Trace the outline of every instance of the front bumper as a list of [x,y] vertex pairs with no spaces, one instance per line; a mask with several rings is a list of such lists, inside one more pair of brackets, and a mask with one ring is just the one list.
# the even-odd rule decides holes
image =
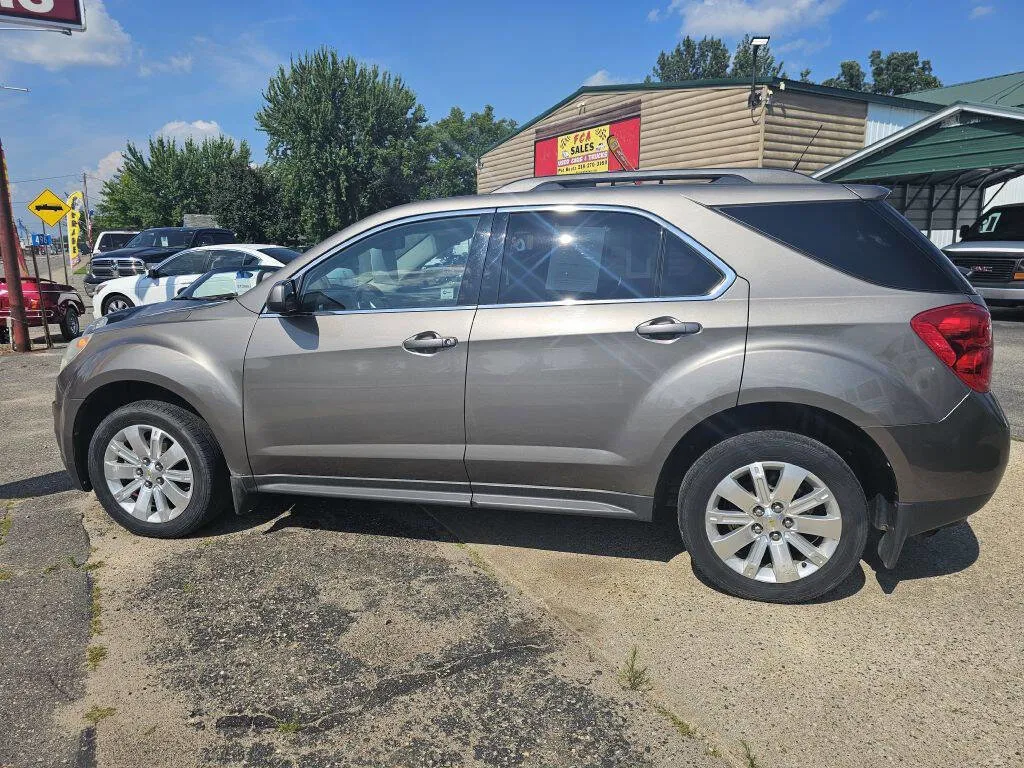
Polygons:
[[87,477],[80,474],[76,459],[74,443],[74,425],[75,417],[82,401],[63,397],[62,392],[58,389],[56,397],[52,404],[55,436],[62,462],[71,480],[72,486],[79,490],[91,490],[91,485]]
[[972,283],[980,296],[986,300],[1001,301],[1014,301],[1024,304],[1024,280],[1011,283],[987,284],[978,284]]
[[993,394],[981,394],[972,391],[940,423],[868,428],[869,432],[887,455],[896,478],[899,498],[896,504],[876,515],[876,522],[885,532],[879,545],[879,554],[886,567],[894,566],[906,537],[939,529],[960,521],[982,508],[997,489],[1009,461],[1010,443],[1009,425]]

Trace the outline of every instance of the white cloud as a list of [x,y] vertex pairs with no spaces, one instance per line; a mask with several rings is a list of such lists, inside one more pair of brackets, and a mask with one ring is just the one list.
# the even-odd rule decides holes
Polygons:
[[972,8],[969,18],[972,20],[977,19],[992,14],[994,10],[994,7],[990,5],[979,5]]
[[625,78],[616,77],[611,75],[608,70],[602,69],[595,72],[583,81],[583,86],[598,86],[618,84],[626,82]]
[[132,52],[132,40],[117,21],[109,16],[102,0],[91,0],[88,6],[88,25],[85,33],[74,33],[71,37],[49,33],[12,33],[4,37],[4,44],[0,49],[0,56],[23,63],[39,65],[50,71],[55,71],[71,66],[117,66],[129,60]]
[[876,9],[868,13],[865,19],[868,23],[872,23],[879,20],[885,16],[885,11],[882,9]]
[[217,121],[196,120],[192,122],[180,121],[168,122],[156,132],[156,135],[172,139],[180,143],[189,138],[201,143],[205,138],[215,138],[222,135],[232,138],[224,133]]
[[110,180],[120,169],[122,162],[122,155],[120,150],[116,150],[109,153],[100,159],[95,168],[82,168],[89,176],[102,181]]
[[657,22],[661,20],[661,10],[658,8],[654,8],[649,11],[647,15],[647,20],[650,22]]
[[156,73],[188,73],[192,71],[193,61],[193,56],[190,54],[179,56],[172,56],[165,60],[146,61],[140,51],[139,75],[143,77],[148,77]]
[[689,34],[737,37],[747,33],[769,34],[774,33],[791,33],[799,29],[818,25],[828,20],[842,5],[843,0],[704,0],[697,2],[690,0],[675,0],[669,8],[679,12],[683,19],[683,32]]
[[193,41],[200,59],[205,64],[215,73],[219,82],[239,91],[251,91],[264,89],[270,76],[286,60],[277,54],[254,35],[246,33],[227,43],[200,36],[194,37]]
[[822,50],[830,46],[832,41],[831,36],[818,40],[809,40],[804,38],[800,38],[783,44],[776,49],[778,53],[782,54],[794,52],[799,52],[805,55],[810,55]]

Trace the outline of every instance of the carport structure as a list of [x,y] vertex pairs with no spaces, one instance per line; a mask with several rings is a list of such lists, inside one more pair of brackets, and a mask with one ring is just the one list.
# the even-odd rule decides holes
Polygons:
[[814,178],[828,181],[878,184],[892,189],[890,202],[930,238],[941,244],[950,242],[961,225],[973,223],[982,212],[986,198],[985,190],[994,188],[996,193],[1011,180],[1024,174],[1024,108],[966,102],[955,102],[935,113],[815,173]]

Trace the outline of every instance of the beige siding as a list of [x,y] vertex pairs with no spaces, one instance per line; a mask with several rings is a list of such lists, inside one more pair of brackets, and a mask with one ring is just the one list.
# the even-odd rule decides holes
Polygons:
[[533,150],[536,131],[564,121],[624,105],[638,99],[641,103],[640,169],[697,167],[720,165],[749,167],[758,165],[760,127],[752,121],[746,106],[747,90],[743,88],[707,89],[653,90],[582,94],[518,135],[484,155],[477,176],[478,192],[488,192],[506,183],[533,175]]
[[[863,148],[866,127],[867,103],[794,92],[776,91],[765,125],[763,166],[790,169],[806,149],[798,169],[804,173],[810,173],[839,160]],[[822,129],[814,136],[820,125]]]

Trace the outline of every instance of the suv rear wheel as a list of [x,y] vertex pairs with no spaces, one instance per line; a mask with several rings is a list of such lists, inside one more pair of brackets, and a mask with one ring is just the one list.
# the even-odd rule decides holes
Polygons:
[[866,498],[856,476],[839,455],[821,442],[799,434],[781,431],[760,431],[734,436],[712,447],[693,464],[681,483],[678,502],[679,527],[697,573],[718,588],[735,596],[771,602],[792,603],[814,599],[835,588],[853,572],[864,550],[869,529]]
[[77,309],[73,306],[68,306],[65,311],[64,315],[60,322],[60,327],[62,335],[63,341],[70,342],[81,334],[81,330],[79,317]]
[[151,537],[172,538],[184,536],[196,530],[224,508],[227,498],[226,471],[221,453],[207,424],[193,413],[175,405],[159,401],[139,401],[116,409],[101,422],[90,441],[88,459],[89,476],[98,498],[114,520],[134,533]]

